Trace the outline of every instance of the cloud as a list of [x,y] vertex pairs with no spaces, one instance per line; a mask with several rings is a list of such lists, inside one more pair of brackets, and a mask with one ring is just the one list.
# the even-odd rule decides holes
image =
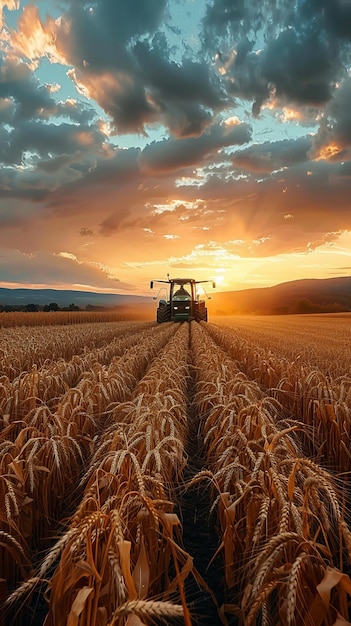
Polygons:
[[10,230],[14,233],[20,228],[23,232],[31,223],[31,222],[36,220],[38,212],[36,205],[31,202],[30,199],[20,201],[8,198],[4,201],[0,202],[0,232],[6,232],[8,238],[8,231]]
[[60,125],[52,124],[45,124],[32,120],[17,123],[14,129],[8,132],[7,145],[3,147],[0,153],[2,162],[21,164],[23,161],[23,153],[28,152],[36,154],[40,157],[45,158],[62,154],[71,155],[77,152],[95,152],[101,147],[104,137],[98,133],[97,129],[92,128],[61,123]]
[[310,251],[326,241],[334,239],[343,231],[351,229],[351,214],[349,210],[349,199],[350,167],[343,164],[320,161],[314,163],[298,162],[288,167],[257,179],[255,172],[239,179],[227,176],[225,181],[218,175],[210,177],[197,193],[202,198],[207,216],[206,226],[210,227],[209,236],[220,244],[228,240],[228,233],[235,233],[235,239],[246,243],[235,248],[238,254],[258,257],[280,252]]
[[171,51],[159,27],[165,28],[168,18],[166,0],[135,0],[124,5],[109,0],[103,3],[92,5],[86,2],[70,3],[65,14],[55,21],[48,17],[45,23],[40,18],[38,9],[30,5],[25,6],[17,31],[11,33],[11,43],[18,56],[40,60],[44,55],[54,62],[60,62],[72,66],[68,73],[80,93],[95,100],[112,119],[116,133],[136,132],[145,133],[145,126],[162,123],[176,136],[184,137],[200,134],[210,123],[214,112],[222,109],[226,104],[226,96],[217,77],[213,74],[205,61],[194,61],[188,58],[176,62],[170,59]]
[[87,0],[76,1],[70,0],[67,11],[63,17],[63,23],[58,31],[59,40],[58,47],[62,47],[74,61],[74,65],[79,65],[84,58],[89,65],[100,69],[122,63],[117,56],[121,51],[121,46],[125,48],[131,41],[155,32],[164,18],[167,5],[167,0],[131,0],[127,3],[120,4],[112,0],[106,0],[102,3],[92,3]]
[[102,236],[108,236],[120,230],[123,223],[130,213],[129,209],[125,209],[117,213],[117,212],[110,215],[105,219],[101,222],[99,231]]
[[57,47],[65,57],[68,64],[74,67],[70,75],[80,88],[98,103],[113,120],[116,132],[125,132],[132,131],[143,132],[143,128],[146,123],[154,123],[157,119],[157,108],[148,96],[147,88],[133,51],[132,41],[154,32],[159,26],[164,15],[166,4],[165,0],[134,0],[122,5],[109,0],[92,6],[84,2],[71,4],[61,23],[57,26],[56,35]]
[[29,284],[40,286],[52,286],[64,288],[68,285],[77,285],[111,290],[130,289],[132,285],[123,283],[117,278],[109,275],[107,268],[97,263],[81,263],[74,256],[65,253],[57,254],[39,251],[27,254],[11,249],[1,250],[0,257],[3,278],[6,277],[2,284],[10,283]]
[[220,110],[225,107],[226,97],[220,86],[219,81],[214,79],[207,64],[189,59],[184,59],[181,65],[168,59],[169,52],[164,37],[159,36],[154,38],[152,48],[141,42],[137,43],[134,49],[134,53],[143,72],[145,83],[149,86],[151,95],[159,112],[159,117],[175,137],[186,137],[199,135],[209,126],[213,119],[212,112]]
[[217,40],[222,39],[235,33],[244,36],[254,36],[260,31],[264,32],[265,37],[263,41],[274,38],[284,27],[303,31],[315,27],[323,33],[351,40],[351,8],[348,0],[317,0],[278,0],[261,0],[259,4],[240,0],[234,4],[231,0],[213,0],[207,7],[206,13],[203,21],[204,29],[204,34]]
[[239,2],[234,4],[229,0],[215,0],[208,7],[203,23],[205,48],[217,58],[217,63],[228,83],[228,90],[236,97],[252,101],[253,114],[258,115],[264,102],[275,96],[285,102],[322,108],[331,98],[337,83],[345,74],[344,60],[349,51],[349,40],[351,36],[351,27],[345,25],[350,15],[350,6],[343,0],[312,2],[311,0],[299,1],[283,0],[279,2],[264,0],[259,4]]
[[83,228],[80,228],[79,233],[82,237],[90,237],[94,235],[94,234],[93,230],[85,227],[81,227]]
[[18,21],[18,26],[16,30],[10,29],[6,51],[10,59],[27,58],[30,62],[30,67],[32,70],[37,68],[42,57],[48,58],[53,63],[64,63],[65,59],[60,53],[56,43],[57,28],[60,24],[60,20],[56,21],[48,15],[46,15],[46,21],[41,20],[39,8],[30,3],[24,6]]
[[346,151],[351,147],[351,124],[350,109],[351,87],[351,78],[348,77],[343,80],[335,91],[333,99],[328,104],[321,119],[318,131],[313,139],[313,147],[309,154],[310,157],[315,159],[324,158],[335,158],[342,161],[347,157]]
[[57,102],[54,97],[55,91],[51,89],[49,84],[42,85],[27,64],[17,60],[8,58],[0,61],[0,121],[14,127],[19,123],[36,119],[45,122],[51,117],[68,118],[73,122],[86,125],[93,120],[97,118],[97,114],[91,105],[83,104],[71,99]]
[[346,40],[351,40],[351,6],[348,0],[336,0],[331,3],[326,0],[323,0],[321,8],[324,12],[324,16],[326,27],[330,33],[331,33]]
[[[39,81],[34,78],[33,74],[24,63],[5,60],[0,67],[0,161],[3,165],[1,178],[7,182],[1,185],[7,194],[21,195],[20,188],[24,189],[23,179],[29,179],[24,170],[16,168],[10,171],[11,166],[29,166],[31,170],[32,187],[46,189],[55,188],[65,180],[69,182],[74,177],[73,168],[76,163],[76,171],[82,169],[90,154],[95,156],[87,165],[86,169],[90,168],[100,150],[103,153],[106,137],[92,119],[98,117],[90,106],[80,106],[72,101],[68,101],[56,103],[48,87],[39,85]],[[65,176],[55,177],[52,181],[47,177],[38,185],[39,174],[36,168],[51,174],[65,168]],[[69,117],[74,123],[63,122],[61,117]],[[49,118],[61,118],[58,124],[56,120],[51,122]]]
[[232,162],[236,167],[253,172],[269,174],[273,171],[291,166],[297,163],[309,161],[307,154],[312,144],[312,138],[308,136],[296,140],[290,139],[274,142],[264,142],[258,145],[254,145],[246,149],[232,153]]
[[265,51],[259,56],[261,71],[266,80],[268,85],[273,85],[277,97],[289,102],[318,107],[330,100],[338,78],[341,72],[339,59],[332,56],[332,46],[320,37],[320,33],[314,29],[306,32],[298,32],[291,29],[287,29],[268,45]]
[[171,138],[160,142],[155,142],[148,145],[143,151],[140,157],[139,162],[142,172],[169,171],[175,171],[189,166],[200,165],[205,157],[216,152],[225,147],[247,143],[251,137],[251,127],[246,123],[240,123],[233,126],[229,127],[224,124],[211,127],[210,131],[196,138],[176,139]]
[[10,114],[6,121],[8,124],[15,123],[20,120],[28,120],[42,115],[45,111],[50,112],[54,111],[56,106],[55,102],[46,86],[41,86],[28,66],[24,63],[9,59],[0,61],[0,98],[5,99],[5,103],[10,101],[12,105],[11,108],[6,107]]

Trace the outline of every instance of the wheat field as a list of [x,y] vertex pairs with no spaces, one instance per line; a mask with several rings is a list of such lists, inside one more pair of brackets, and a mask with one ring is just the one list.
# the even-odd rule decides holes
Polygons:
[[113,316],[49,314],[1,314],[0,325],[0,626],[147,626],[151,624],[342,626],[351,623],[351,500],[349,481],[351,469],[351,315],[330,315],[212,318],[210,322],[176,324],[121,320]]

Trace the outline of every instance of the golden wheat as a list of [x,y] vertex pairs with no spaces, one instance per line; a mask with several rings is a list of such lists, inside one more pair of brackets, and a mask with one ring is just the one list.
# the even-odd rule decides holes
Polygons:
[[[193,567],[193,556],[182,547],[181,498],[186,474],[190,485],[211,484],[210,512],[217,515],[219,545],[216,553],[207,556],[213,562],[222,555],[225,602],[219,613],[223,622],[233,612],[242,624],[330,624],[349,617],[351,581],[348,576],[351,560],[350,495],[346,480],[351,467],[351,376],[346,349],[341,359],[318,351],[317,336],[310,323],[306,334],[289,318],[287,326],[304,339],[305,347],[295,347],[293,333],[284,333],[276,320],[239,321],[237,326],[194,323],[181,325],[106,321],[64,325],[53,315],[54,326],[4,328],[0,360],[0,560],[1,596],[14,611],[29,600],[34,590],[49,602],[45,626],[65,624],[79,613],[79,625],[142,623],[179,618],[188,626],[192,620],[185,584],[191,573],[203,590],[207,586]],[[194,476],[191,440],[197,436],[202,469]],[[48,550],[37,568],[32,568],[43,548]],[[348,332],[345,325],[336,337],[340,353],[342,335]],[[60,529],[61,538],[52,544]]]

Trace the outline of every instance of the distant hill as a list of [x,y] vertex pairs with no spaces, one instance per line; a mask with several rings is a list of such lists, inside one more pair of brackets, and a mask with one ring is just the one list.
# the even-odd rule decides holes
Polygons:
[[272,287],[251,289],[227,292],[213,293],[208,305],[209,313],[213,315],[256,314],[282,314],[336,312],[351,311],[351,276],[346,277],[325,279],[305,279],[282,283]]
[[21,288],[17,289],[0,288],[0,305],[6,306],[25,306],[29,303],[42,306],[52,303],[56,303],[61,308],[68,307],[72,304],[84,309],[89,305],[93,306],[104,307],[127,306],[151,304],[152,298],[130,295],[119,294],[90,292],[74,290],[34,289]]
[[[223,292],[213,291],[207,305],[210,315],[258,314],[285,314],[334,312],[351,311],[351,276],[338,278],[298,280],[279,284],[273,287],[249,289],[237,291]],[[157,304],[151,297],[120,294],[90,292],[74,290],[34,289],[14,289],[0,288],[0,307],[10,306],[24,308],[29,304],[43,306],[55,303],[61,308],[68,307],[73,304],[82,309],[99,307],[104,308],[146,308],[150,315],[150,319],[154,320]]]

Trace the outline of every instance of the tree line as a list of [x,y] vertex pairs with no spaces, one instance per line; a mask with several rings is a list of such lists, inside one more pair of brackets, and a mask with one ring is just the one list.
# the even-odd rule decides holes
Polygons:
[[[81,311],[85,309],[83,309],[73,303],[65,307],[60,307],[57,302],[52,302],[52,303],[41,305],[33,303],[29,303],[24,305],[0,305],[0,312],[12,312],[16,311],[25,312],[39,312],[62,311]],[[89,310],[87,306],[87,310]]]

